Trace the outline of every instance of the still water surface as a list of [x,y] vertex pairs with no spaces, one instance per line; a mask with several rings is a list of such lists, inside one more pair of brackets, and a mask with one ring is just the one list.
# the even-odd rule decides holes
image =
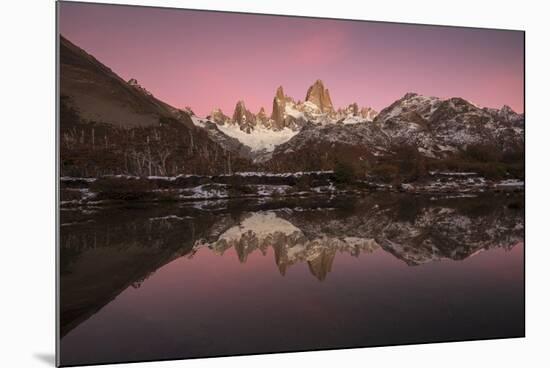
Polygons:
[[210,202],[108,209],[62,211],[61,241],[61,362],[65,365],[194,357],[489,338],[524,336],[523,241],[523,197],[518,195],[469,198],[441,198],[379,194],[361,198],[273,200],[268,202],[242,201]]

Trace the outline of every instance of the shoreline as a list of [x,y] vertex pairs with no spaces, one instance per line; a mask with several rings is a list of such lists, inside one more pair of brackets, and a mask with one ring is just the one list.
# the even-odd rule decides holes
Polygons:
[[128,203],[196,202],[203,201],[254,199],[300,198],[350,196],[363,196],[375,192],[381,192],[448,197],[474,197],[484,193],[524,193],[524,180],[517,178],[490,180],[472,172],[430,172],[428,177],[410,183],[386,183],[370,178],[359,180],[339,181],[333,171],[316,171],[312,172],[282,173],[266,173],[248,172],[213,176],[181,175],[173,177],[142,177],[122,175],[109,175],[96,178],[60,177],[61,209],[78,207],[99,206]]

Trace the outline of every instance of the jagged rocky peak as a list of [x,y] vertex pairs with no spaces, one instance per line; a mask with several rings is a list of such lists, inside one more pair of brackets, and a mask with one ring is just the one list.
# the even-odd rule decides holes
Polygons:
[[389,107],[399,104],[404,107],[408,109],[408,108],[417,109],[419,106],[428,105],[435,103],[439,103],[443,101],[439,98],[430,96],[423,95],[415,92],[408,92],[400,99],[396,101],[391,105]]
[[284,93],[282,86],[278,86],[275,96],[273,100],[273,107],[271,117],[273,128],[281,130],[280,129],[284,128],[285,122],[285,107],[287,98]]
[[285,97],[286,97],[284,93],[283,88],[282,86],[279,86],[276,91],[276,93],[275,98],[280,100],[281,101],[285,101]]
[[256,121],[262,124],[262,125],[266,125],[269,119],[265,111],[264,107],[261,107],[259,111],[256,116]]
[[130,78],[127,83],[132,87],[135,88],[148,95],[152,95],[148,90],[141,86],[135,78]]
[[401,100],[405,100],[413,98],[419,96],[419,94],[414,92],[409,92],[405,94],[401,99]]
[[373,121],[377,114],[375,110],[370,107],[365,107],[359,108],[358,103],[353,103],[344,108],[339,108],[335,114],[333,115],[339,123],[349,124],[356,123],[365,122],[369,122]]
[[500,108],[500,113],[504,115],[516,114],[516,113],[511,107],[507,105],[503,105],[501,109]]
[[380,113],[376,115],[375,121],[383,123],[399,120],[407,120],[412,112],[416,117],[420,117],[426,119],[439,107],[442,102],[439,98],[424,96],[414,92],[410,92],[394,102],[389,106],[383,109]]
[[495,120],[507,123],[511,123],[516,125],[520,123],[520,125],[524,123],[524,113],[516,113],[511,107],[507,105],[503,105],[500,109],[496,108],[483,107],[483,111],[491,115]]
[[[422,113],[424,119],[438,125],[442,124],[447,124],[454,120],[457,115],[464,115],[457,123],[465,126],[468,122],[475,123],[487,123],[490,119],[488,115],[479,107],[469,101],[459,97],[454,97],[444,100],[440,100],[431,107],[429,112]],[[432,125],[433,128],[436,125]]]
[[226,115],[223,112],[220,108],[217,108],[213,110],[209,116],[207,116],[207,119],[211,120],[218,124],[223,125],[229,122],[231,119]]
[[250,134],[256,125],[256,118],[254,114],[247,110],[245,104],[243,100],[239,100],[236,105],[232,119],[232,123],[239,125],[240,129],[245,132]]
[[309,87],[305,97],[306,102],[310,102],[318,106],[321,111],[325,113],[329,113],[334,112],[334,108],[332,103],[328,89],[327,90],[321,80],[317,80],[313,85]]
[[511,107],[507,105],[503,105],[497,112],[496,114],[499,119],[505,121],[505,122],[516,123],[524,123],[524,114],[519,114],[514,111]]
[[503,105],[499,111],[500,116],[506,119],[507,120],[512,120],[523,119],[523,114],[519,114],[515,111],[509,106],[507,105]]

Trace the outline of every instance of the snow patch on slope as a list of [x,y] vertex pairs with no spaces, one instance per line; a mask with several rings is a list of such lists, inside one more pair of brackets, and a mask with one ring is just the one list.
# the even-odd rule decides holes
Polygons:
[[190,115],[191,119],[195,126],[201,127],[202,128],[206,128],[205,123],[209,121],[207,119],[203,119],[198,117],[194,115]]
[[276,146],[288,141],[299,132],[293,131],[291,129],[287,128],[275,131],[264,127],[256,126],[252,133],[247,133],[243,131],[236,125],[227,124],[218,126],[219,129],[228,136],[238,139],[240,142],[249,147],[254,151],[261,151],[272,152]]
[[285,107],[285,112],[286,114],[291,116],[296,119],[300,119],[304,118],[304,114],[287,103]]
[[[299,132],[286,128],[279,130],[273,130],[259,125],[258,124],[250,134],[244,131],[236,124],[227,123],[222,125],[216,124],[217,128],[223,133],[230,137],[234,138],[246,146],[250,147],[253,152],[258,152],[262,151],[267,152],[272,152],[276,146],[288,141]],[[195,125],[202,128],[206,128],[206,123],[212,121],[192,115],[191,118]]]
[[357,116],[348,116],[343,120],[343,124],[348,125],[348,124],[352,124],[365,123],[367,120],[364,118]]

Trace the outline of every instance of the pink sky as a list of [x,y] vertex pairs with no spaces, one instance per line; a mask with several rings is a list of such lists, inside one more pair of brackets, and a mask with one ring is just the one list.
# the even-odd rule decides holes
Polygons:
[[124,79],[135,78],[158,98],[176,107],[190,106],[198,115],[205,116],[215,107],[220,107],[227,115],[231,114],[237,101],[243,98],[248,109],[256,113],[263,105],[270,114],[276,88],[282,84],[287,95],[303,100],[308,87],[317,79],[323,79],[337,108],[354,102],[380,110],[410,91],[444,98],[459,96],[482,106],[497,107],[507,104],[519,113],[524,111],[523,86],[523,58],[524,32],[332,20],[121,6],[60,2],[59,7],[59,25],[60,33],[108,66]]

